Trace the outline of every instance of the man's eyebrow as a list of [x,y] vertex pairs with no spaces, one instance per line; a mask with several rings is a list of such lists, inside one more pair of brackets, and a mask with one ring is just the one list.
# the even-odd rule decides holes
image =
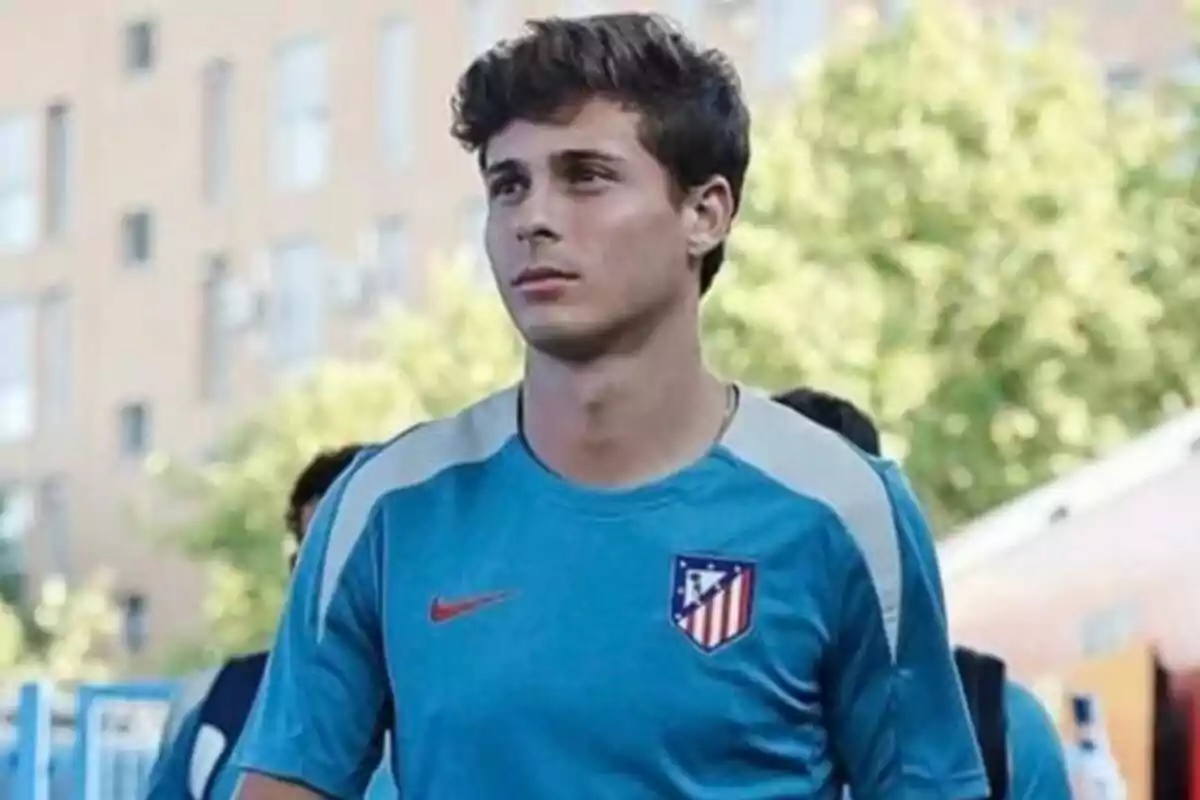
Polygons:
[[561,151],[554,155],[555,160],[568,162],[587,161],[597,161],[612,164],[622,163],[624,159],[614,154],[602,150],[590,148],[574,148]]
[[510,159],[501,160],[486,166],[484,170],[485,177],[490,176],[509,174],[523,170],[523,163],[516,159]]
[[[602,150],[591,148],[571,148],[552,153],[551,160],[556,163],[601,162],[612,165],[624,163],[625,159],[617,155]],[[527,168],[524,162],[515,158],[507,158],[488,165],[484,169],[484,176],[489,177],[512,174],[518,172],[525,172]]]

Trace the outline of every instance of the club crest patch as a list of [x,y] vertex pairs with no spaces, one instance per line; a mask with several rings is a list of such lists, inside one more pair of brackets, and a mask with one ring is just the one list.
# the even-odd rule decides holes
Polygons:
[[712,652],[740,637],[751,627],[755,582],[755,568],[754,563],[702,556],[681,555],[674,558],[671,605],[671,618],[674,625],[697,646],[706,652]]

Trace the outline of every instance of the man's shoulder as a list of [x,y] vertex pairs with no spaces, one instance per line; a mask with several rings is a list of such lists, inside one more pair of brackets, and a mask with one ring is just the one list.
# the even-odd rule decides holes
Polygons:
[[372,447],[357,462],[348,476],[342,503],[371,507],[381,497],[394,491],[419,486],[454,467],[485,462],[498,453],[517,433],[517,389],[511,388],[491,395],[455,414],[416,424],[386,442]]
[[486,462],[498,453],[518,433],[517,390],[512,388],[494,394],[453,415],[416,424],[385,442],[366,448],[343,475],[330,493],[336,497],[331,530],[350,529],[357,536],[381,499],[394,493],[422,486],[454,467]]
[[382,504],[424,486],[456,467],[486,462],[501,451],[517,433],[517,389],[509,389],[492,395],[454,415],[418,424],[383,444],[373,446],[356,460],[331,491],[326,517],[319,601],[322,616],[328,608],[339,580],[355,549],[376,529],[370,522]]
[[842,436],[757,392],[743,389],[738,413],[723,441],[730,453],[742,463],[796,496],[815,501],[828,508],[847,526],[893,527],[887,482],[883,478],[883,464],[860,450]]

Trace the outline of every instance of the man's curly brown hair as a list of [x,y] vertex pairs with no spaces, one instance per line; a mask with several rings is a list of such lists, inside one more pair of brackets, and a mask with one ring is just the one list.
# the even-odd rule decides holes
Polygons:
[[[523,36],[501,43],[477,58],[460,77],[452,104],[454,115],[452,135],[485,166],[487,142],[515,120],[547,120],[592,98],[609,98],[641,114],[641,143],[662,165],[683,193],[719,175],[725,178],[732,189],[735,209],[740,200],[750,156],[749,115],[736,71],[727,57],[717,50],[700,48],[664,16],[646,13],[620,13],[577,18],[552,18],[529,21]],[[723,244],[705,256],[700,273],[701,293],[707,292],[724,260]]]

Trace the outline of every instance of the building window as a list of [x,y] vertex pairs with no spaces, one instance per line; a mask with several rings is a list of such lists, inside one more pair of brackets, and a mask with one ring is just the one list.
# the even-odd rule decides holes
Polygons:
[[131,593],[121,599],[120,604],[122,616],[122,632],[124,645],[127,651],[135,654],[141,652],[145,646],[147,638],[147,599],[142,593]]
[[399,217],[387,217],[380,221],[377,231],[377,266],[382,292],[389,297],[403,301],[411,301],[414,288],[411,273],[411,255],[408,229],[403,219]]
[[15,442],[32,436],[35,425],[35,398],[36,394],[35,373],[35,331],[36,319],[34,305],[24,300],[0,301],[0,442]]
[[40,406],[44,429],[49,430],[65,426],[69,420],[72,353],[72,335],[70,295],[63,288],[46,292],[40,299],[39,317],[41,365],[40,382]]
[[1189,47],[1177,61],[1172,72],[1173,79],[1187,87],[1195,87],[1200,85],[1200,50],[1194,47]]
[[379,59],[380,65],[379,87],[380,133],[384,162],[394,168],[409,165],[415,148],[413,144],[416,88],[415,77],[415,38],[411,23],[401,18],[384,22],[381,34]]
[[152,261],[154,245],[154,224],[153,215],[147,211],[137,211],[126,214],[122,221],[122,241],[123,263],[128,267],[140,267],[148,265]]
[[277,368],[285,373],[302,373],[311,368],[323,353],[326,291],[324,276],[323,254],[319,245],[310,240],[298,240],[281,245],[273,251],[271,263],[270,336],[272,359]]
[[759,9],[757,50],[760,58],[760,74],[767,85],[776,86],[790,82],[798,65],[802,59],[818,51],[824,40],[828,25],[828,0],[811,0],[807,2],[792,0],[759,0]]
[[274,115],[272,153],[274,182],[280,189],[302,189],[319,185],[326,177],[330,136],[327,49],[325,43],[318,39],[301,39],[281,47],[275,59]]
[[497,43],[503,36],[508,10],[506,0],[466,0],[464,11],[467,28],[469,55],[473,57],[487,51]]
[[17,254],[31,249],[36,242],[38,229],[36,191],[35,117],[29,114],[0,116],[0,254]]
[[878,8],[880,19],[886,22],[893,23],[900,22],[908,11],[909,0],[878,0]]
[[12,601],[20,600],[23,589],[22,579],[25,572],[26,542],[34,520],[33,500],[27,487],[15,483],[0,483],[0,597]]
[[144,456],[149,452],[151,436],[151,425],[150,412],[147,404],[140,402],[132,402],[121,407],[119,414],[120,449],[122,456],[131,458]]
[[202,291],[201,396],[208,400],[221,400],[228,396],[231,381],[232,337],[227,306],[230,290],[229,270],[225,257],[219,255],[210,258],[207,263]]
[[228,61],[216,60],[208,64],[203,73],[203,107],[202,111],[203,139],[202,189],[205,201],[214,205],[222,202],[228,195],[231,176],[232,148],[232,111],[233,67]]
[[1117,94],[1135,91],[1141,86],[1143,78],[1142,71],[1134,64],[1121,64],[1108,69],[1106,75],[1106,82],[1110,91]]
[[52,105],[47,111],[46,120],[45,167],[45,219],[46,233],[49,238],[58,238],[65,234],[70,224],[72,205],[72,184],[74,153],[72,133],[72,116],[70,106],[64,103]]
[[140,20],[126,26],[124,34],[126,71],[130,74],[144,74],[153,70],[156,59],[156,39],[157,29],[155,23],[147,20]]
[[1012,14],[1010,24],[1010,41],[1019,48],[1028,48],[1034,46],[1041,35],[1039,19],[1033,10],[1025,8],[1015,10]]
[[59,477],[44,478],[39,487],[37,516],[40,533],[47,545],[51,562],[50,567],[53,573],[69,581],[71,577],[69,521],[69,511],[65,482]]

